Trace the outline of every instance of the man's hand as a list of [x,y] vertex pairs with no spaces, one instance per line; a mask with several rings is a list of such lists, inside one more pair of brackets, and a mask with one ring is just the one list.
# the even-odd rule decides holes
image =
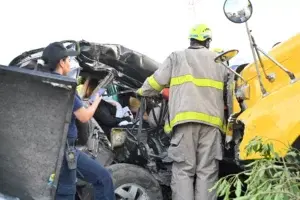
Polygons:
[[95,98],[94,101],[101,101],[102,99],[102,94],[100,97],[99,93],[97,93]]
[[90,106],[86,107],[88,108],[82,107],[76,111],[74,113],[77,119],[83,123],[85,123],[89,121],[93,116],[100,102],[101,102],[102,96],[99,95],[99,93],[95,93],[89,100]]
[[103,90],[101,87],[97,92],[90,97],[89,102],[91,104],[95,101],[101,100],[102,98]]
[[161,93],[162,97],[166,100],[169,100],[169,88],[164,88]]

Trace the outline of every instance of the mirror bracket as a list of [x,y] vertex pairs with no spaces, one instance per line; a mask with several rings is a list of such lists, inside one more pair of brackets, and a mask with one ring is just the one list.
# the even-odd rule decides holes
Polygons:
[[[248,36],[253,57],[259,83],[261,92],[263,97],[267,96],[268,94],[263,84],[261,75],[259,70],[259,66],[257,61],[257,57],[262,68],[266,79],[270,82],[274,82],[276,77],[274,73],[269,74],[267,75],[264,68],[260,55],[260,53],[261,53],[270,60],[289,76],[291,84],[297,81],[297,80],[294,74],[273,58],[270,56],[265,52],[256,44],[254,39],[249,29],[247,21],[251,18],[253,12],[253,8],[252,4],[250,0],[225,0],[223,7],[223,10],[225,15],[231,22],[236,23],[245,23]],[[240,77],[241,79],[241,76],[237,76]]]
[[254,49],[255,49],[254,46],[255,46],[253,42],[253,38],[251,34],[251,32],[248,26],[248,24],[246,21],[245,25],[246,23],[246,28],[248,36],[250,42],[250,46],[252,53],[254,61],[255,66],[257,73],[257,75],[261,91],[263,97],[267,96],[268,95],[266,90],[263,85],[261,76],[258,65],[255,52]]
[[229,67],[223,63],[222,64],[222,65],[233,73],[237,76],[246,84],[247,84],[247,81],[239,74]]
[[239,51],[237,50],[230,50],[228,51],[227,51],[218,55],[214,60],[216,63],[220,63],[221,64],[227,69],[237,76],[238,77],[246,84],[247,84],[247,81],[238,73],[224,63],[225,62],[227,62],[232,58],[237,55]]
[[273,58],[270,56],[259,47],[257,45],[253,48],[255,48],[270,60],[282,70],[288,75],[291,81],[291,83],[294,83],[296,80],[296,78],[294,74]]
[[270,82],[274,82],[276,78],[276,74],[275,73],[271,73],[266,76],[266,77]]
[[252,35],[250,30],[249,29],[247,21],[246,23],[246,27],[250,43],[251,50],[253,55],[254,62],[256,69],[263,98],[264,97],[268,95],[268,94],[262,82],[261,75],[259,71],[258,62],[257,64],[256,54],[259,59],[260,64],[265,74],[265,78],[271,82],[273,82],[275,79],[275,73],[267,75],[264,70],[264,68],[262,62],[260,58],[260,54],[258,53],[262,53],[265,56],[270,60],[282,70],[289,76],[291,84],[295,82],[296,82],[296,78],[294,74],[287,69],[281,64],[265,52],[256,44],[254,39]]

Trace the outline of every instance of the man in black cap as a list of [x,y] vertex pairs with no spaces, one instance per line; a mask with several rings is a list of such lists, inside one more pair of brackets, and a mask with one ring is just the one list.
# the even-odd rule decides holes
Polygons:
[[[89,156],[75,148],[75,142],[77,138],[77,128],[75,122],[76,117],[80,121],[84,123],[90,120],[93,116],[101,100],[101,96],[98,92],[93,96],[91,104],[88,108],[85,108],[78,94],[76,93],[74,101],[72,117],[69,127],[67,139],[67,145],[59,178],[56,194],[56,200],[74,200],[76,192],[76,174],[82,179],[92,184],[93,184],[95,192],[94,195],[94,199],[99,200],[115,200],[113,181],[109,172],[95,160],[89,157]],[[53,73],[66,76],[70,71],[70,56],[77,56],[79,52],[67,50],[60,42],[54,42],[46,47],[43,52],[42,58],[49,70]]]

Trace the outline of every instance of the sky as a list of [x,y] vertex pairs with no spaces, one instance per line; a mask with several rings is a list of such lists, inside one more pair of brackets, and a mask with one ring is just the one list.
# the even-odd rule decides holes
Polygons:
[[[244,24],[236,24],[229,21],[223,13],[223,5],[225,0],[195,0],[194,13],[189,4],[190,0],[71,0],[10,0],[1,2],[0,8],[1,32],[0,64],[6,65],[15,57],[25,51],[46,46],[51,42],[68,39],[77,40],[83,39],[89,41],[103,43],[118,43],[145,54],[161,63],[171,52],[187,48],[189,43],[188,38],[189,30],[194,24],[205,23],[212,29],[213,35],[212,48],[222,48],[226,50],[237,49],[241,52],[232,60],[232,64],[236,64],[253,61],[252,56]],[[253,7],[253,14],[248,24],[257,43],[264,51],[269,51],[276,42],[283,41],[296,34],[300,33],[300,24],[295,22],[300,19],[300,0],[251,0]]]

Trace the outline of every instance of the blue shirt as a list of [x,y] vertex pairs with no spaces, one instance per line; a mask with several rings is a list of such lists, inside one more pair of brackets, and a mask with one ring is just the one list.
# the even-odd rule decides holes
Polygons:
[[[69,126],[67,138],[76,139],[77,139],[78,131],[77,129],[75,119],[76,121],[76,115],[75,117],[74,112],[81,108],[82,106],[83,108],[83,104],[81,100],[81,99],[77,93],[76,91],[75,96],[73,107],[71,120]],[[53,74],[62,75],[60,74],[55,71],[52,72]]]
[[81,99],[77,93],[76,92],[75,97],[73,107],[72,115],[70,124],[69,125],[68,136],[66,137],[71,138],[77,138],[78,131],[76,126],[75,119],[76,121],[76,117],[74,113],[75,112],[82,107],[83,107],[83,103],[82,103]]

